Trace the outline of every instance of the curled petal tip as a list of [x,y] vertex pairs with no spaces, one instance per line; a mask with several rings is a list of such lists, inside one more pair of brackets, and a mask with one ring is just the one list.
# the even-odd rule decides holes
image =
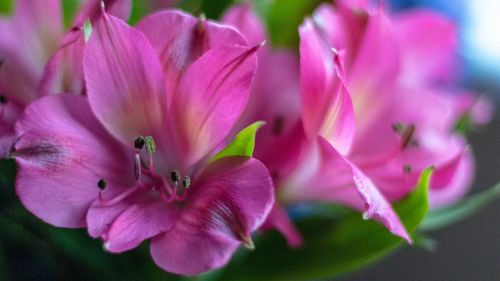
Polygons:
[[267,40],[265,40],[261,41],[258,45],[258,48],[260,48],[264,46],[266,44]]
[[252,250],[255,249],[255,246],[253,241],[249,235],[242,235],[241,238],[242,241],[244,246],[248,249]]

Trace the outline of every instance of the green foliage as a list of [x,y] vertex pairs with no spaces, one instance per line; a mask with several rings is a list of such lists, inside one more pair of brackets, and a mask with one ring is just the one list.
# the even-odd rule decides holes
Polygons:
[[266,122],[258,121],[240,131],[231,143],[218,153],[211,159],[212,162],[225,157],[236,156],[241,156],[252,157],[255,145],[255,138],[257,132]]
[[420,227],[420,230],[427,231],[438,229],[464,219],[474,214],[489,204],[500,198],[500,183],[499,183],[477,194],[464,199],[449,206],[429,212]]
[[62,3],[63,13],[64,19],[64,23],[66,27],[69,27],[72,23],[80,5],[80,1],[78,0],[63,0]]
[[[403,243],[402,239],[391,234],[381,225],[374,221],[364,221],[358,213],[353,212],[340,220],[334,220],[324,217],[307,219],[299,222],[298,226],[304,238],[305,244],[299,249],[290,249],[281,235],[274,232],[264,234],[256,242],[256,250],[246,256],[234,260],[221,275],[219,280],[251,280],[276,281],[280,280],[297,281],[330,278],[346,272],[351,271],[367,264],[388,253]],[[417,188],[404,200],[394,206],[408,231],[413,232],[421,222],[428,210],[428,186],[432,169],[427,169],[422,173]]]
[[267,19],[268,29],[271,40],[273,46],[280,47],[294,47],[298,46],[299,41],[298,28],[305,18],[311,14],[317,6],[323,2],[330,2],[332,1],[318,0],[310,0],[306,1],[302,0],[272,0],[267,9],[267,15],[264,17]]
[[0,3],[0,16],[4,15],[8,15],[12,13],[14,8],[14,0],[1,0]]

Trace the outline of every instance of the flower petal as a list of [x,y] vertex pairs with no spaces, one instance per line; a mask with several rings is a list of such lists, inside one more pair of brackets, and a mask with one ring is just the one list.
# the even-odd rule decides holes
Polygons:
[[379,108],[378,103],[383,102],[391,93],[391,86],[398,77],[400,65],[400,61],[399,48],[397,43],[397,39],[387,18],[383,10],[380,7],[379,10],[369,15],[364,35],[355,60],[349,73],[348,88],[351,93],[356,112],[356,120],[358,125],[366,125],[377,113]]
[[114,140],[99,123],[92,113],[85,97],[66,94],[49,96],[33,103],[26,109],[24,117],[17,122],[16,129],[19,139],[16,143],[14,155],[18,166],[16,189],[19,196],[26,208],[45,221],[54,225],[64,227],[82,227],[86,225],[85,216],[89,207],[98,196],[99,190],[97,183],[101,178],[105,179],[110,187],[116,186],[121,187],[134,181],[132,159],[124,151],[121,145]]
[[354,113],[352,101],[349,93],[344,85],[342,74],[342,54],[332,50],[325,35],[312,20],[306,20],[299,30],[301,40],[300,43],[300,60],[301,62],[300,71],[302,110],[302,114],[304,126],[306,133],[310,138],[315,138],[318,133],[328,139],[343,155],[349,151],[354,133]]
[[299,247],[304,243],[301,235],[294,225],[293,222],[286,212],[286,211],[282,206],[275,205],[272,210],[262,228],[264,230],[275,228],[285,237],[290,247]]
[[206,52],[213,48],[225,45],[246,45],[244,38],[233,28],[210,21],[199,19],[180,11],[170,10],[156,13],[146,17],[138,23],[136,28],[144,33],[156,52],[160,60],[165,77],[167,92],[172,95],[177,87],[182,74],[187,70],[190,65]]
[[39,96],[45,96],[49,94],[67,92],[65,93],[84,94],[83,63],[83,56],[85,45],[83,31],[77,28],[78,29],[71,29],[65,37],[61,46],[59,49],[49,61],[45,67],[39,87]]
[[56,49],[63,32],[61,5],[60,1],[56,0],[42,0],[38,1],[24,0],[18,0],[16,4],[15,12],[12,18],[6,20],[0,19],[0,60],[3,61],[0,71],[0,91],[11,99],[17,101],[20,105],[25,105],[36,98],[38,85],[45,64]]
[[165,127],[166,103],[161,66],[154,51],[142,33],[130,27],[124,22],[113,16],[104,14],[103,18],[97,23],[89,40],[84,55],[84,70],[90,104],[97,117],[112,134],[126,144],[132,144],[135,138],[140,135],[151,135],[160,143],[164,138]]
[[318,137],[317,142],[310,151],[304,154],[302,163],[286,182],[282,183],[285,188],[279,189],[278,197],[288,203],[309,201],[330,202],[334,202],[341,203],[355,209],[362,211],[365,219],[373,218],[383,223],[389,231],[411,243],[411,239],[405,229],[398,216],[392,208],[390,204],[379,190],[367,176],[358,167],[343,156],[326,140],[322,137]]
[[[83,54],[85,46],[83,27],[84,22],[88,19],[94,24],[102,14],[101,4],[102,0],[88,0],[85,4],[73,23],[73,27],[68,32],[65,36],[61,45],[45,67],[42,79],[40,83],[39,95],[43,96],[52,93],[60,93],[65,92],[69,93],[84,94],[83,61]],[[103,2],[109,13],[126,20],[129,16],[131,9],[131,0],[105,0]]]
[[178,150],[181,154],[186,166],[193,164],[211,152],[229,133],[242,113],[249,96],[251,83],[256,67],[256,52],[260,46],[250,48],[241,46],[215,48],[209,51],[193,64],[182,78],[179,87],[179,93],[174,96],[171,109],[173,125]]
[[266,32],[265,28],[258,17],[252,9],[252,5],[248,3],[241,3],[243,4],[234,5],[227,11],[223,17],[222,22],[223,22],[232,26],[239,30],[245,37],[250,45],[260,44],[259,43],[266,39]]
[[147,198],[130,205],[114,219],[105,236],[105,249],[111,252],[121,252],[135,248],[142,242],[147,239],[170,229],[175,223],[179,214],[179,208],[173,204],[168,204],[157,198]]
[[400,45],[402,59],[402,80],[410,86],[436,82],[436,80],[447,80],[451,78],[451,74],[459,74],[454,71],[456,56],[457,35],[455,25],[444,17],[430,11],[420,10],[412,10],[414,11],[402,13],[396,16],[393,21],[394,30]]
[[101,5],[103,4],[107,13],[111,14],[126,21],[129,17],[132,9],[132,0],[87,0],[85,4],[82,8],[79,14],[74,21],[73,26],[81,27],[88,18],[92,22],[96,22],[101,15],[102,10]]
[[215,162],[208,167],[190,189],[186,204],[176,225],[170,230],[152,239],[151,244],[151,253],[154,260],[158,265],[169,272],[192,275],[207,271],[224,265],[241,242],[249,243],[250,233],[262,223],[269,213],[274,202],[272,182],[266,169],[261,163],[254,159],[239,157],[228,157]]

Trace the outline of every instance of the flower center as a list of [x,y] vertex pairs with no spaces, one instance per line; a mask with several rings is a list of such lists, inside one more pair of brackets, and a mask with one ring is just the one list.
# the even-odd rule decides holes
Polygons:
[[[164,202],[169,203],[176,201],[181,202],[185,200],[188,190],[191,185],[191,178],[186,175],[183,176],[179,170],[174,169],[167,173],[157,173],[154,167],[154,160],[153,155],[155,152],[155,145],[152,137],[148,136],[146,137],[140,136],[134,140],[134,146],[137,150],[134,159],[134,174],[136,182],[134,186],[126,189],[126,190],[110,199],[105,199],[101,191],[99,199],[103,205],[112,205],[117,203],[137,192],[142,191],[150,192],[158,195]],[[97,184],[98,188],[103,192],[107,185],[105,179],[100,179]],[[144,154],[148,157],[143,158]],[[146,151],[144,152],[144,147]]]

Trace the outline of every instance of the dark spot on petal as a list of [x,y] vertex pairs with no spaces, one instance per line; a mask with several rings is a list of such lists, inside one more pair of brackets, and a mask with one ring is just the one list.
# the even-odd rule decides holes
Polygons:
[[412,171],[412,166],[410,165],[404,165],[403,168],[404,173],[407,174],[411,173]]
[[284,125],[284,121],[283,117],[279,116],[277,116],[274,120],[272,128],[272,133],[276,136],[278,136],[282,134],[283,133]]
[[0,95],[0,104],[3,105],[7,103],[7,99],[4,95]]
[[26,148],[22,148],[15,151],[11,153],[11,156],[21,158],[28,159],[32,162],[44,167],[54,170],[64,164],[62,159],[64,158],[63,152],[53,143],[49,142],[39,142],[32,146]]
[[106,188],[107,184],[107,182],[103,179],[102,178],[98,181],[97,185],[99,189],[104,190]]

